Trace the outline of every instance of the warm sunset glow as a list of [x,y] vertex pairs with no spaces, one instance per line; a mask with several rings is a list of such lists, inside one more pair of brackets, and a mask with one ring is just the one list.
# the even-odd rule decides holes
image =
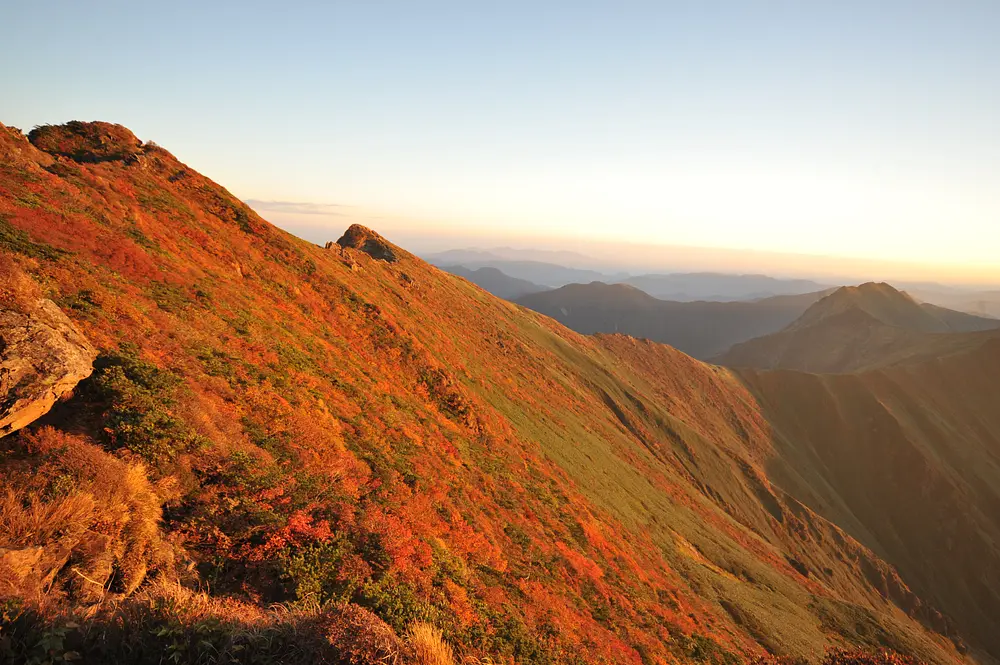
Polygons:
[[[989,4],[937,5],[916,13],[903,4],[788,4],[761,13],[742,3],[727,3],[726,11],[685,9],[670,2],[584,8],[514,2],[492,9],[454,4],[431,21],[417,7],[339,3],[302,12],[297,21],[275,20],[266,12],[242,10],[231,16],[213,4],[180,11],[137,4],[113,15],[98,15],[71,3],[49,19],[47,31],[112,30],[131,58],[112,56],[109,44],[69,55],[70,39],[35,54],[30,78],[24,69],[7,72],[6,120],[22,125],[96,117],[118,120],[145,137],[173,146],[179,157],[228,184],[240,198],[311,205],[327,203],[376,211],[408,238],[436,231],[460,239],[505,236],[729,248],[926,264],[935,275],[1000,281],[1000,189],[997,178],[1000,150],[995,109],[1000,107],[1000,51],[996,42],[997,10]],[[105,72],[101,83],[78,88],[67,60]],[[0,43],[14,60],[28,34],[14,29]],[[230,35],[200,28],[223,16],[240,27]],[[169,88],[170,104],[137,106],[132,100],[156,97]],[[138,34],[126,26],[159,25],[156,34]],[[329,219],[328,236],[342,229],[342,216]],[[51,84],[43,90],[34,85],[41,76]]]
[[0,664],[196,665],[1000,665],[1000,0],[455,1],[5,0],[0,8],[0,383]]

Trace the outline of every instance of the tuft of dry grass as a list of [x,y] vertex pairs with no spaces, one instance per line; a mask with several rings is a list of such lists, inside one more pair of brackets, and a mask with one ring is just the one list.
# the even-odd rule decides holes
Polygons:
[[444,639],[439,629],[425,622],[419,622],[411,625],[407,633],[407,642],[416,665],[455,665],[455,658],[453,649]]
[[151,569],[167,570],[171,567],[172,553],[160,534],[161,499],[142,466],[121,461],[84,439],[45,426],[20,438],[29,454],[30,472],[8,475],[8,484],[0,493],[0,548],[6,568],[12,569],[16,585],[24,589],[47,589],[66,590],[81,603],[99,602],[108,591],[127,595],[135,592]]
[[126,603],[121,604],[115,609],[125,620],[129,619],[128,612],[132,612],[137,623],[141,615],[148,614],[151,608],[170,608],[170,615],[186,625],[190,625],[205,621],[215,621],[227,624],[239,624],[247,628],[260,628],[277,622],[282,618],[279,612],[265,610],[256,605],[228,597],[215,598],[203,592],[186,588],[177,583],[160,577],[145,586]]
[[20,549],[44,544],[60,536],[71,536],[78,535],[83,525],[88,524],[92,519],[95,507],[95,500],[87,493],[77,493],[52,501],[42,501],[40,497],[8,489],[0,496],[0,548],[9,549]]
[[273,608],[265,610],[254,604],[230,598],[217,598],[183,587],[160,576],[129,597],[96,605],[85,611],[36,602],[20,593],[12,594],[23,601],[4,607],[4,566],[0,563],[0,626],[8,640],[0,642],[0,662],[23,662],[37,654],[36,644],[54,634],[65,638],[51,643],[48,662],[79,659],[84,653],[86,662],[127,662],[139,665],[156,665],[164,662],[164,655],[180,654],[168,660],[189,663],[255,663],[275,665],[286,663],[314,663],[318,665],[370,664],[395,661],[374,661],[353,659],[328,642],[325,632],[331,619],[330,613]]

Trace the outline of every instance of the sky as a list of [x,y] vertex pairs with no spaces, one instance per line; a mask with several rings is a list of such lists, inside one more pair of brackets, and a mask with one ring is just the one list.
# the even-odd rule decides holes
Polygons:
[[504,244],[638,247],[652,253],[660,245],[728,248],[768,257],[760,269],[783,268],[774,251],[925,267],[939,277],[1000,281],[1000,1],[766,1],[618,2],[538,1],[122,2],[5,0],[0,25],[0,122],[27,129],[38,124],[97,119],[125,124],[144,140],[153,140],[254,206],[265,217],[310,239],[333,238],[352,220],[428,247]]

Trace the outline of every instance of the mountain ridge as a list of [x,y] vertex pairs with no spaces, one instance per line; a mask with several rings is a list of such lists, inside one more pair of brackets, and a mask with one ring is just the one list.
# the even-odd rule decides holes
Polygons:
[[[24,608],[18,628],[35,638],[62,629],[95,659],[107,648],[158,662],[182,625],[217,650],[270,646],[250,641],[263,627],[301,620],[301,640],[317,639],[335,663],[352,653],[337,622],[359,615],[394,645],[415,626],[430,622],[465,656],[511,662],[688,662],[727,665],[765,653],[815,660],[829,647],[888,647],[934,663],[963,663],[966,643],[992,658],[1000,649],[963,595],[951,596],[911,563],[925,553],[941,565],[945,555],[928,543],[948,535],[936,525],[900,545],[915,548],[900,573],[887,558],[893,552],[844,512],[828,510],[829,499],[770,471],[784,458],[790,478],[815,475],[815,467],[788,452],[800,434],[793,419],[764,407],[784,389],[754,384],[754,377],[703,363],[667,346],[620,335],[585,336],[429,265],[368,229],[355,229],[324,249],[272,227],[224,189],[147,142],[122,159],[89,159],[102,143],[87,127],[47,130],[74,147],[64,155],[41,151],[19,133],[0,125],[0,253],[39,286],[100,351],[93,375],[45,418],[0,441],[0,474],[12,499],[3,501],[2,560],[0,593]],[[948,577],[962,583],[993,573],[992,554]],[[978,483],[970,501],[989,529],[990,494]],[[971,468],[955,463],[955,491],[975,481]],[[824,488],[837,498],[844,479],[829,477]],[[869,473],[890,472],[892,459],[878,458]],[[956,401],[941,413],[948,423],[961,416]],[[267,613],[275,602],[290,608],[284,620]],[[31,529],[36,513],[49,516],[47,529]],[[991,386],[989,374],[976,373],[977,386]],[[827,395],[808,384],[808,400]]]
[[[735,370],[761,404],[784,452],[772,459],[768,474],[821,514],[839,524],[865,544],[895,562],[903,576],[918,594],[938,585],[942,606],[978,625],[981,635],[991,634],[1000,603],[1000,594],[983,586],[976,575],[966,577],[969,569],[1000,569],[1000,560],[990,544],[996,536],[997,479],[1000,468],[995,452],[1000,429],[994,404],[998,393],[992,377],[1000,368],[1000,332],[968,333],[973,338],[960,347],[854,373],[825,375],[786,370]],[[945,539],[924,527],[936,520],[950,525]],[[971,495],[983,502],[984,510],[970,510]]]

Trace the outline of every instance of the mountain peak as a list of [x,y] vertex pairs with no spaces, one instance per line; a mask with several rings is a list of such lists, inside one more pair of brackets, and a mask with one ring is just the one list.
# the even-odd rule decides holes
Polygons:
[[914,302],[912,298],[907,293],[896,288],[890,284],[885,282],[867,282],[856,286],[849,286],[841,287],[841,289],[861,297],[904,299],[908,301]]
[[784,330],[736,345],[716,360],[723,364],[746,367],[793,369],[812,372],[842,372],[853,371],[924,354],[936,344],[947,344],[948,340],[941,340],[950,333],[955,344],[961,346],[961,334],[996,329],[1000,323],[963,313],[917,302],[909,295],[888,284],[870,282],[856,286],[842,287],[818,301]]
[[360,224],[352,224],[336,243],[344,248],[357,249],[368,254],[376,259],[384,260],[391,263],[398,260],[394,246],[376,232]]
[[886,325],[928,331],[938,327],[936,322],[907,294],[886,283],[869,282],[856,286],[843,286],[820,300],[806,311],[791,327],[797,329],[812,326],[831,317],[845,315],[852,312],[856,315],[866,315]]
[[885,282],[868,282],[855,286],[843,286],[833,292],[831,296],[847,297],[860,298],[881,298],[904,299],[912,302],[912,298],[902,291]]

